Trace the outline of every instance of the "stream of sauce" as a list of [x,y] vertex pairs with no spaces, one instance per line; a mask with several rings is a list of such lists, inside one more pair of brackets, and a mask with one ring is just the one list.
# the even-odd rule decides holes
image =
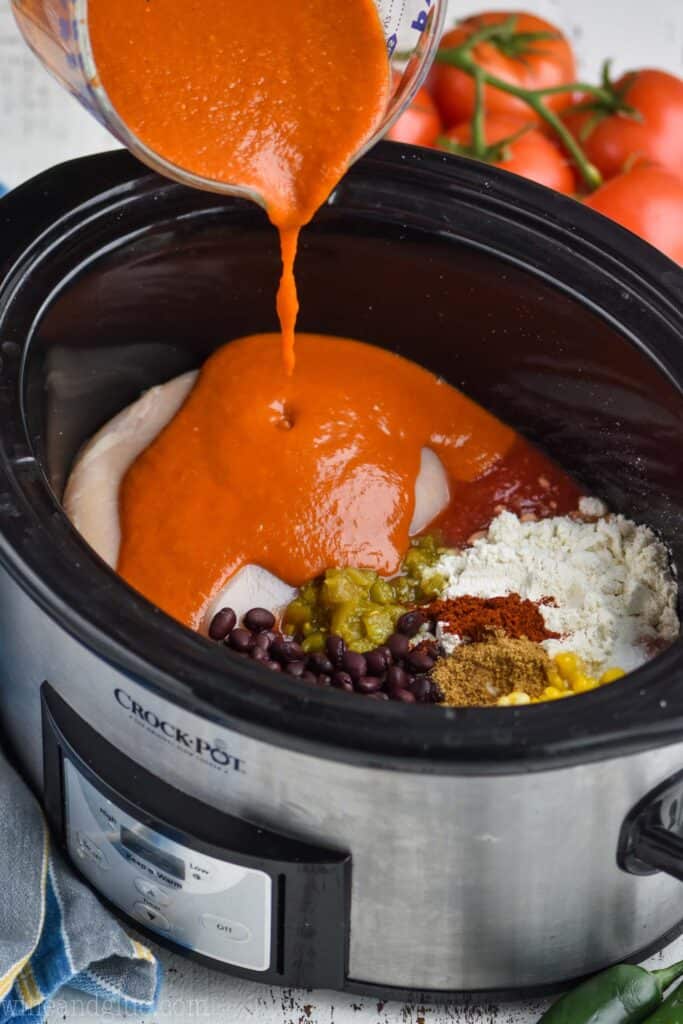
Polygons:
[[379,125],[387,105],[390,84],[388,59],[381,23],[373,0],[295,0],[252,0],[247,4],[234,0],[88,0],[88,28],[98,76],[114,108],[130,131],[153,151],[181,169],[214,181],[242,186],[256,194],[280,233],[283,267],[277,305],[281,323],[285,367],[290,374],[295,364],[294,335],[298,306],[293,270],[299,232],[330,194],[360,149]]
[[437,452],[451,480],[452,504],[457,507],[459,490],[489,472],[512,446],[516,433],[460,392],[412,362],[380,348],[351,340],[303,334],[296,337],[300,356],[296,373],[289,378],[278,356],[278,335],[256,335],[229,343],[207,360],[185,405],[127,473],[121,491],[122,542],[117,570],[128,582],[171,615],[197,629],[208,602],[238,569],[252,562],[262,566],[292,585],[299,586],[327,568],[357,565],[388,575],[396,572],[407,549],[422,446]]

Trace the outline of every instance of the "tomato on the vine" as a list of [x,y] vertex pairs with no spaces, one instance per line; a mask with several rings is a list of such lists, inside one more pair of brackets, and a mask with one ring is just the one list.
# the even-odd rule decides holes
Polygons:
[[[479,42],[473,49],[472,55],[478,65],[491,74],[511,84],[528,89],[537,89],[569,84],[575,79],[575,60],[570,44],[557,27],[542,19],[527,13],[486,12],[466,19],[442,38],[440,52],[458,46],[478,29],[488,25],[503,24],[515,18],[514,33],[497,40]],[[450,127],[471,117],[475,104],[475,86],[472,76],[457,68],[436,61],[430,85],[444,124]],[[525,116],[529,120],[538,121],[537,115],[520,99],[488,85],[484,89],[486,110],[491,114],[516,114]],[[545,101],[549,109],[559,113],[573,102],[570,92],[549,96]],[[544,38],[534,39],[535,33],[541,33]]]
[[631,169],[611,179],[584,200],[586,205],[612,219],[658,248],[678,263],[683,264],[683,179],[665,168],[646,162],[639,162]]
[[633,109],[634,113],[622,112],[610,113],[599,100],[587,95],[579,98],[578,105],[587,109],[568,112],[563,120],[579,142],[590,160],[607,179],[622,172],[629,161],[638,158],[651,160],[683,177],[683,80],[664,71],[645,69],[627,73],[611,85],[616,97]]
[[432,97],[426,88],[422,87],[418,91],[410,105],[404,111],[386,135],[389,140],[430,147],[435,143],[442,128],[441,121],[437,108]]
[[[566,194],[574,194],[577,186],[575,173],[568,159],[558,146],[525,118],[508,114],[488,115],[484,121],[484,134],[488,151],[487,162],[499,167]],[[440,148],[453,152],[457,146],[467,149],[472,143],[472,122],[465,122],[450,129],[443,137]]]

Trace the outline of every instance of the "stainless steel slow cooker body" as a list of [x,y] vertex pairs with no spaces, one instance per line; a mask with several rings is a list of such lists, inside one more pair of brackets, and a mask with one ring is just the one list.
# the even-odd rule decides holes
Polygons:
[[[683,655],[680,642],[623,682],[573,701],[522,709],[468,710],[382,706],[272,676],[181,628],[124,585],[74,533],[60,509],[59,496],[75,450],[94,430],[144,388],[200,363],[215,346],[236,335],[274,328],[273,297],[278,265],[275,237],[259,209],[160,181],[125,154],[110,154],[55,168],[0,202],[0,356],[0,588],[0,709],[4,730],[79,866],[97,889],[135,919],[142,920],[114,882],[119,862],[141,873],[145,850],[101,850],[69,824],[72,776],[102,819],[114,809],[166,844],[166,896],[147,921],[155,936],[205,956],[190,885],[171,881],[172,849],[217,853],[217,862],[279,863],[267,909],[265,959],[248,965],[234,953],[236,931],[213,962],[252,978],[436,999],[456,992],[549,986],[661,944],[683,919],[682,855]],[[530,436],[616,508],[657,527],[683,565],[683,478],[680,447],[683,418],[683,273],[648,246],[570,201],[514,177],[441,155],[386,145],[354,167],[303,237],[300,265],[303,329],[355,336],[394,348],[442,374]]]

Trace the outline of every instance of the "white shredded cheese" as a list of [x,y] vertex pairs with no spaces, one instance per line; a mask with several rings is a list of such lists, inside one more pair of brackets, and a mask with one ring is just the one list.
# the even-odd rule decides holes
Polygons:
[[677,585],[668,550],[651,529],[618,515],[609,515],[591,522],[562,517],[523,522],[513,514],[505,511],[494,519],[485,535],[466,549],[445,553],[429,572],[445,577],[444,599],[465,595],[493,597],[517,592],[522,598],[539,601],[549,597],[554,603],[540,606],[547,628],[562,637],[542,643],[551,656],[563,650],[576,652],[593,672],[616,666],[628,671],[647,661],[653,652],[672,643],[678,635]]

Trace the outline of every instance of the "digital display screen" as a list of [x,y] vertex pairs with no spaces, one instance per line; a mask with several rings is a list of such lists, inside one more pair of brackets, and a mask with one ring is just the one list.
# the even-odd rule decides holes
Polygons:
[[185,865],[184,861],[172,854],[157,847],[123,825],[120,834],[120,839],[122,846],[166,873],[172,877],[181,880],[185,880]]

